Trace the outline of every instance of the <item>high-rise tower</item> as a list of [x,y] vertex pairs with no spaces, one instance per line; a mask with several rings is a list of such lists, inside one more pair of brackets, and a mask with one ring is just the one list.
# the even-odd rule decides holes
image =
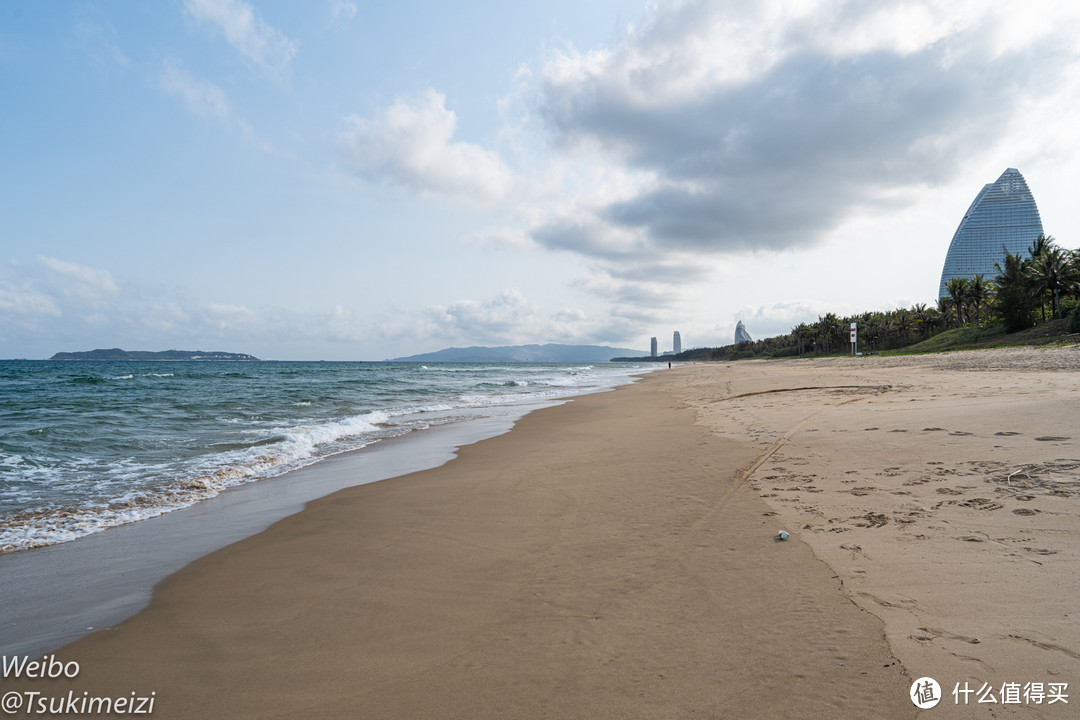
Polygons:
[[682,346],[680,332],[678,331],[674,331],[673,338],[673,350],[674,354],[679,354],[682,350]]
[[1005,252],[1017,255],[1026,254],[1033,242],[1044,231],[1034,198],[1024,178],[1016,168],[1008,168],[996,181],[983,187],[963,217],[953,237],[945,259],[939,287],[939,298],[947,296],[946,283],[953,278],[972,278],[977,274],[983,274],[988,281],[998,275],[995,264],[1004,265]]
[[658,343],[656,337],[651,337],[651,357],[657,357],[658,353]]

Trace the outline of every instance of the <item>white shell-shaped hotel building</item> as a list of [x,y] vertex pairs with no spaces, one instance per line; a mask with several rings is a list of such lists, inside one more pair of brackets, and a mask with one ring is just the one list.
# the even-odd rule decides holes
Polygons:
[[998,274],[995,264],[1004,265],[1005,251],[1017,255],[1026,255],[1033,242],[1043,231],[1041,219],[1033,196],[1024,178],[1016,168],[1008,168],[994,183],[985,185],[976,197],[962,219],[953,237],[945,259],[939,287],[939,298],[947,296],[946,283],[953,278],[972,278],[977,274],[983,274],[986,280],[994,279]]

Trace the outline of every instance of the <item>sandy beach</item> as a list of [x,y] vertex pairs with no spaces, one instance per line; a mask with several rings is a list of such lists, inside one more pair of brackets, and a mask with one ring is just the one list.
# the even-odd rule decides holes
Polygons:
[[[1078,699],[1051,703],[1051,683],[1080,688],[1080,632],[1071,621],[1078,589],[1075,427],[1080,427],[1080,351],[1069,349],[964,352],[942,356],[741,362],[689,366],[650,374],[639,383],[532,413],[507,434],[468,446],[441,468],[337,492],[257,535],[198,560],[159,584],[149,607],[130,620],[57,651],[56,658],[81,664],[76,679],[3,681],[4,687],[53,695],[153,696],[155,717],[567,718],[750,717],[864,718],[958,717],[1069,717]],[[907,698],[912,681],[924,675],[938,679],[944,696],[937,708],[921,711]],[[955,704],[952,690],[968,683],[968,706]]]
[[1073,693],[1080,689],[1080,633],[1074,617],[1080,592],[1080,552],[1075,541],[1080,529],[1080,436],[1080,347],[1039,349],[1024,348],[905,357],[734,363],[702,366],[678,376],[676,395],[696,408],[702,420],[723,438],[751,439],[759,451],[760,465],[747,479],[783,524],[839,574],[847,598],[884,621],[889,644],[910,675],[935,677],[946,695],[938,707],[923,712],[934,717],[1071,717],[1080,698],[1035,704],[1039,684],[1066,683]]

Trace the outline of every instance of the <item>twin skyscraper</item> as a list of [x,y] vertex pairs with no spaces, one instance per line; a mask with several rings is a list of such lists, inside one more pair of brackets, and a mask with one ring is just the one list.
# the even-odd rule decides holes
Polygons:
[[[678,354],[682,352],[682,346],[680,332],[678,331],[674,331],[673,336],[673,349],[671,354]],[[658,343],[656,337],[652,337],[651,340],[651,352],[650,350],[651,357],[658,357]]]

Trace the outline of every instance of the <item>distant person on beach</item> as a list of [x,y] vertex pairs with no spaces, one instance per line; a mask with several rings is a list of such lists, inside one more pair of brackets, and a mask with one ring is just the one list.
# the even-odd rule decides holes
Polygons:
[[671,369],[672,365],[672,364],[669,360],[668,365],[668,369]]

